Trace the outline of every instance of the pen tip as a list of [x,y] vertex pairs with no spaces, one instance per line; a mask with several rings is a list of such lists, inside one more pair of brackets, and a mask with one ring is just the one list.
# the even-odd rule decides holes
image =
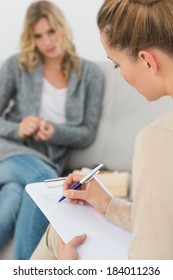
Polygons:
[[58,202],[60,202],[66,198],[64,196],[60,198]]

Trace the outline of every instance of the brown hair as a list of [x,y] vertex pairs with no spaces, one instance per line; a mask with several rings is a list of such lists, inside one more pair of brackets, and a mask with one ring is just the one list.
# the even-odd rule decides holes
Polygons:
[[72,68],[74,68],[80,77],[80,60],[76,52],[75,47],[72,41],[72,35],[66,19],[60,9],[54,4],[49,1],[36,1],[30,5],[26,13],[23,30],[21,37],[20,43],[21,49],[21,53],[19,61],[19,65],[21,68],[24,66],[31,71],[35,67],[41,62],[43,62],[44,59],[38,49],[35,47],[33,35],[33,27],[39,20],[39,19],[44,17],[47,18],[50,24],[55,30],[63,35],[63,57],[61,69],[64,76],[68,81]]
[[107,41],[110,47],[117,47],[121,49],[128,49],[131,55],[135,58],[137,57],[139,50],[148,48],[152,47],[160,49],[173,55],[173,1],[171,0],[105,0],[98,13],[97,19],[97,23],[100,30],[106,34]]

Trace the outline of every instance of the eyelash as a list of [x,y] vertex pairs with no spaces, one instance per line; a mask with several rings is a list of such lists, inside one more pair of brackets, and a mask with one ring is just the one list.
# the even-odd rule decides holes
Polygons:
[[40,38],[41,38],[41,36],[36,34],[35,36],[34,34],[34,39],[36,39],[36,40]]
[[117,64],[116,64],[112,67],[115,69],[116,69],[120,66]]
[[[48,35],[51,35],[55,33],[56,31],[54,29],[50,29],[48,32]],[[40,34],[35,34],[34,37],[34,39],[38,40],[39,39],[42,37]]]
[[50,34],[54,34],[55,32],[56,31],[52,28],[53,29],[50,29],[48,33]]

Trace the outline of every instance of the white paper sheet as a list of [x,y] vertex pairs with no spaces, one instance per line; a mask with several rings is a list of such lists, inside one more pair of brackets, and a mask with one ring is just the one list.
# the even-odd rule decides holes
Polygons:
[[[50,222],[66,243],[75,236],[85,233],[87,234],[87,239],[84,244],[79,247],[78,250],[80,259],[96,260],[103,259],[107,260],[116,259],[122,260],[128,258],[128,248],[132,234],[114,225],[94,210],[91,206],[87,205],[84,206],[71,204],[66,199],[59,203],[58,201],[62,194],[62,187],[57,187],[55,182],[53,188],[48,187],[48,183],[42,182],[27,185],[26,190],[45,215]],[[62,182],[57,184],[62,185]]]

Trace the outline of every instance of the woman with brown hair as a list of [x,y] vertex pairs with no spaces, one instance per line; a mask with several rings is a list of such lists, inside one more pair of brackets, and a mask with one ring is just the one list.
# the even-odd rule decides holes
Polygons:
[[[119,226],[132,231],[132,238],[129,250],[129,259],[173,259],[173,177],[172,173],[173,159],[173,112],[172,110],[140,131],[136,138],[133,165],[133,202],[129,203],[117,198],[111,198],[94,180],[84,185],[81,190],[70,190],[71,186],[82,177],[73,174],[69,175],[64,185],[64,195],[72,202],[77,203],[86,202],[90,204],[98,211],[112,222]],[[119,69],[123,78],[141,94],[148,100],[153,101],[168,95],[173,98],[173,0],[105,0],[98,14],[97,20],[100,31],[100,37],[108,58],[113,62],[115,69]],[[62,259],[78,259],[77,247],[84,242],[87,242],[87,233],[75,238],[67,244],[64,243],[51,227],[47,231],[47,256],[56,257]]]

